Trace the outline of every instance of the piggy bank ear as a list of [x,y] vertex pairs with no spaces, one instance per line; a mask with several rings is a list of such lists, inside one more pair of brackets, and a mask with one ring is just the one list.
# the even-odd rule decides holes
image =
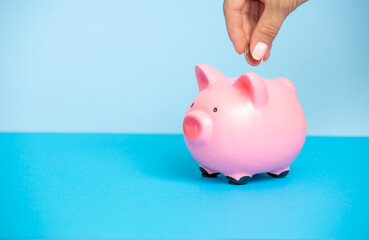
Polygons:
[[261,107],[265,105],[267,103],[268,99],[268,93],[265,82],[264,81],[260,76],[255,73],[250,72],[242,75],[238,78],[234,84],[235,87],[241,90],[250,97],[253,104],[257,107]]
[[285,87],[289,89],[292,93],[296,95],[296,89],[294,85],[289,79],[281,77],[277,77],[279,78],[275,78],[274,80],[279,82]]
[[221,72],[214,68],[206,64],[199,64],[195,66],[195,72],[198,83],[199,89],[200,92],[215,82],[225,77]]

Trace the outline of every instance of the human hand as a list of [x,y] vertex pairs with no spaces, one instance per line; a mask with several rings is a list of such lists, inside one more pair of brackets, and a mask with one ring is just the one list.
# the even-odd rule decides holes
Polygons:
[[232,42],[237,53],[241,54],[244,52],[246,61],[252,66],[256,66],[260,64],[261,60],[266,61],[270,56],[270,52],[272,45],[274,39],[278,33],[281,26],[286,17],[299,6],[308,0],[224,0],[223,8],[227,27],[228,34]]

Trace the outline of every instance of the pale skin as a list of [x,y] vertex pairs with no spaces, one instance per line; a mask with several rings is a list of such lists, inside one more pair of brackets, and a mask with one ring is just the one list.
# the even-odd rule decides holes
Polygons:
[[240,54],[244,53],[246,61],[253,66],[259,65],[261,61],[267,61],[270,56],[273,41],[277,35],[286,17],[299,6],[308,0],[224,0],[223,8],[225,17],[228,34],[237,53]]

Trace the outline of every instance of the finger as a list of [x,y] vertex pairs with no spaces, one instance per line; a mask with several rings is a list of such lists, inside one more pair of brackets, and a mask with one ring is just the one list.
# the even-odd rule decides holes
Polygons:
[[253,29],[249,20],[250,1],[251,0],[245,0],[245,4],[241,12],[242,12],[243,25],[244,31],[246,35],[246,45],[249,44],[251,35],[252,33],[252,29]]
[[243,21],[243,27],[246,37],[246,45],[250,42],[250,38],[252,33],[252,28],[249,20],[247,15],[242,15]]
[[266,4],[262,3],[264,2],[258,1],[258,17],[260,20],[260,16],[261,18],[263,11],[264,13],[265,5]]
[[[272,42],[269,46],[267,51],[263,58],[264,63],[265,62],[269,59],[271,52],[272,44]],[[263,5],[265,4],[260,2],[259,9],[259,16],[261,17],[262,14],[264,10],[265,5]]]
[[256,60],[261,60],[265,55],[270,45],[278,33],[281,26],[284,20],[287,15],[286,12],[266,5],[264,10],[258,22],[253,31],[250,41],[250,47],[252,55]]
[[[257,0],[250,0],[250,6],[249,13],[248,11],[246,17],[248,24],[249,22],[249,29],[251,29],[251,33],[259,20],[259,1]],[[257,60],[255,60],[252,56],[250,52],[250,48],[249,43],[250,43],[250,39],[248,39],[247,44],[244,55],[245,55],[245,59],[249,65],[253,66],[257,66],[259,65],[261,61]]]
[[245,8],[245,0],[225,0],[224,2],[223,9],[225,17],[228,34],[232,42],[237,53],[241,54],[244,50],[246,45],[246,35],[243,22],[244,22],[242,15],[242,11],[245,11],[244,6]]
[[248,18],[251,24],[251,28],[254,29],[259,19],[259,1],[257,0],[251,0],[250,3],[250,8],[248,14]]

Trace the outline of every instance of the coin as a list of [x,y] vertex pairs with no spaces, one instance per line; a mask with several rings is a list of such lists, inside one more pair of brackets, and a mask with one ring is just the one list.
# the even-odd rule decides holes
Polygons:
[[252,66],[258,66],[261,62],[261,60],[258,60],[254,59],[250,51],[249,44],[247,44],[245,48],[244,55],[246,61]]

